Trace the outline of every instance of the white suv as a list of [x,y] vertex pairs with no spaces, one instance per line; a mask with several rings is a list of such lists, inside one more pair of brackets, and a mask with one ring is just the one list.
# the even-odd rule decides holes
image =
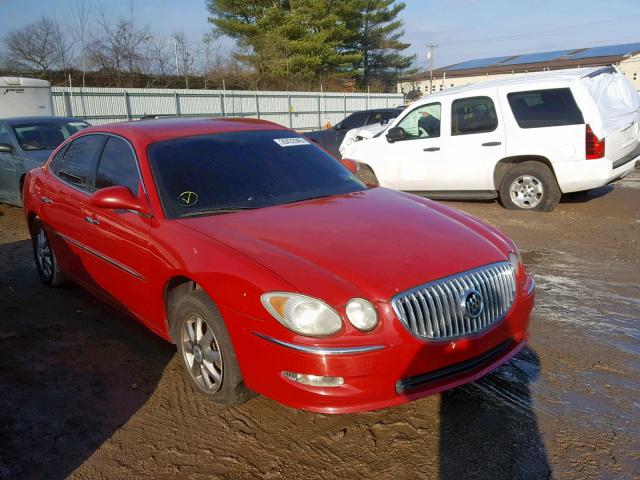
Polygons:
[[585,68],[528,74],[503,80],[490,81],[448,90],[430,95],[414,103],[375,137],[350,144],[345,151],[343,162],[376,179],[379,185],[415,193],[433,198],[499,199],[506,208],[550,211],[556,206],[562,193],[585,190],[605,185],[629,173],[640,155],[640,98],[624,75],[612,67],[600,68]]

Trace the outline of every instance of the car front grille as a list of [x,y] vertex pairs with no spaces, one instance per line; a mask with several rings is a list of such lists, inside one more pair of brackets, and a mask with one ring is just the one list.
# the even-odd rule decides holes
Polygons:
[[510,262],[499,262],[464,272],[428,283],[396,295],[392,300],[392,305],[398,318],[407,329],[419,338],[437,340],[450,339],[475,334],[499,322],[510,309],[515,299],[516,281],[514,269]]

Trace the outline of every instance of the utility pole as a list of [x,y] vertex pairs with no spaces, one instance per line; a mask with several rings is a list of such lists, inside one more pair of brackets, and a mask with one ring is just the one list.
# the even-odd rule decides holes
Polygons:
[[177,78],[179,75],[178,60],[177,41],[176,36],[177,35],[173,34],[172,35],[174,46],[175,60],[176,74]]
[[438,47],[438,44],[430,43],[425,46],[428,48],[427,55],[427,66],[429,73],[429,94],[431,94],[433,90],[433,67],[434,53],[434,49]]

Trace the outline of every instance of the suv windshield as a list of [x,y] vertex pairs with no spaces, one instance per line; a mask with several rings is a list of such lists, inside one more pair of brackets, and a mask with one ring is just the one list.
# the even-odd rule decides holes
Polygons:
[[80,121],[69,122],[59,121],[34,121],[11,125],[12,126],[21,148],[26,151],[41,150],[52,150],[56,148],[65,140],[75,133],[89,126],[87,123]]
[[365,186],[336,160],[302,137],[292,132],[279,130],[222,133],[180,138],[154,143],[149,148],[148,157],[166,217],[173,218],[220,213],[238,210],[258,208],[365,190]]

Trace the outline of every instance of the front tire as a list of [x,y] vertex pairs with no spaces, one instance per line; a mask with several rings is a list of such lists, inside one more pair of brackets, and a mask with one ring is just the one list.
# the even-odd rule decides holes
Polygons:
[[513,166],[507,171],[502,180],[499,191],[500,202],[505,208],[514,210],[551,211],[557,206],[561,197],[561,192],[554,175],[550,168],[541,162],[527,161]]
[[197,290],[183,297],[176,306],[174,316],[173,335],[184,366],[184,373],[195,391],[222,405],[239,405],[250,399],[254,394],[246,387],[237,362],[235,353],[224,321],[217,307],[203,290]]
[[42,222],[38,219],[35,219],[31,229],[34,258],[39,277],[46,286],[56,287],[66,282],[64,275],[60,269],[58,262]]

